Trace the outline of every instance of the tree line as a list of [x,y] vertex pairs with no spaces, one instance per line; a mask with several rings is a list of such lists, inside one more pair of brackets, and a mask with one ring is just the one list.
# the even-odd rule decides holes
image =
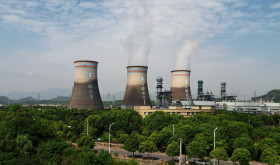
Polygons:
[[[269,164],[275,164],[280,162],[279,156],[280,150],[280,138],[279,115],[269,116],[264,114],[260,115],[231,112],[220,110],[215,111],[215,116],[202,112],[192,117],[184,118],[183,116],[175,114],[168,114],[161,111],[157,111],[143,119],[139,113],[131,109],[91,110],[27,107],[23,107],[16,104],[0,109],[0,162],[5,162],[1,164],[17,164],[14,162],[34,162],[34,164],[106,164],[107,160],[111,164],[138,163],[134,161],[130,162],[123,162],[114,160],[109,153],[105,151],[97,152],[94,148],[94,143],[98,138],[105,142],[109,140],[109,128],[110,124],[115,123],[111,128],[111,142],[124,144],[124,148],[134,154],[136,151],[148,154],[157,151],[164,152],[171,157],[179,156],[179,138],[182,138],[183,144],[183,154],[185,154],[190,158],[215,158],[219,160],[217,161],[230,159],[234,162],[238,162],[242,165],[248,164],[250,160],[254,160]],[[214,129],[217,128],[216,132],[215,145],[216,149],[214,151]],[[73,146],[72,143],[77,143],[77,147]]]

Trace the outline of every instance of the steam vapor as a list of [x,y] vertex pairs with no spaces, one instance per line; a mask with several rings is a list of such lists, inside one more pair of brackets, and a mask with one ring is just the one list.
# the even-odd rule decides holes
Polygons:
[[193,41],[186,41],[184,45],[182,47],[177,56],[177,59],[176,64],[174,69],[177,70],[190,70],[191,66],[191,65],[190,61],[192,56],[199,54],[199,47],[197,43]]
[[[140,0],[137,7],[137,10],[135,10],[135,21],[136,23],[134,28],[128,36],[124,44],[128,51],[129,56],[128,61],[128,66],[132,66],[136,65],[147,66],[148,60],[148,56],[152,48],[152,39],[151,34],[153,29],[153,25],[149,11],[148,7],[145,4],[143,0]],[[142,14],[138,14],[141,13],[142,11]]]

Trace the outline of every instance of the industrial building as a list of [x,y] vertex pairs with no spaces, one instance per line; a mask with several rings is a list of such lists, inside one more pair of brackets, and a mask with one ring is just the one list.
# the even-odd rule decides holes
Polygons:
[[244,113],[261,114],[269,114],[271,115],[280,113],[280,103],[267,103],[260,101],[261,102],[245,101],[239,101],[237,100],[237,96],[233,94],[230,94],[226,93],[226,84],[227,83],[223,82],[221,84],[221,100],[220,102],[216,102],[216,109],[220,109],[229,111],[234,112]]
[[159,77],[156,79],[157,83],[157,105],[152,108],[149,106],[134,106],[134,108],[142,117],[146,117],[146,116],[151,114],[156,111],[162,111],[166,113],[182,115],[185,117],[188,117],[196,114],[200,112],[204,112],[213,114],[215,110],[215,106],[214,95],[209,93],[203,93],[203,83],[201,80],[199,84],[200,85],[199,94],[200,100],[193,100],[192,98],[190,86],[190,72],[192,71],[186,70],[175,70],[171,72],[172,79],[171,86],[171,91],[165,90],[163,92],[163,78]]
[[147,79],[148,66],[128,66],[127,69],[127,80],[126,89],[123,101],[122,103],[123,107],[145,106],[152,106],[148,90]]
[[98,62],[94,61],[84,60],[79,60],[81,61],[76,61],[74,62],[75,68],[75,73],[74,84],[72,92],[72,95],[69,103],[68,108],[87,109],[104,109],[103,104],[100,95],[98,84],[97,74],[97,70]]

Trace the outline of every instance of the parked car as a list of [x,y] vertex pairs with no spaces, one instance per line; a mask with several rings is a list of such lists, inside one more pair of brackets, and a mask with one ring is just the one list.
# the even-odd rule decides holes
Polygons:
[[202,159],[198,160],[197,161],[196,159],[195,164],[204,165],[212,165],[212,163]]

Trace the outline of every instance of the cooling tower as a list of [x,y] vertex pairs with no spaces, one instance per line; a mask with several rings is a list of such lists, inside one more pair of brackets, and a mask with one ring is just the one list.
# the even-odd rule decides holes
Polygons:
[[126,90],[122,104],[122,105],[127,106],[151,106],[151,103],[148,90],[147,81],[147,75],[148,67],[144,66],[128,66],[127,69],[127,81]]
[[79,61],[75,61],[74,63],[75,67],[75,72],[74,85],[71,98],[69,103],[68,108],[87,109],[103,109],[103,104],[101,99],[98,85],[97,72],[97,68],[98,62],[94,61],[83,60]]
[[191,99],[190,81],[190,70],[173,70],[172,72],[171,70],[172,79],[171,86],[171,90],[173,98],[173,100],[180,100]]

